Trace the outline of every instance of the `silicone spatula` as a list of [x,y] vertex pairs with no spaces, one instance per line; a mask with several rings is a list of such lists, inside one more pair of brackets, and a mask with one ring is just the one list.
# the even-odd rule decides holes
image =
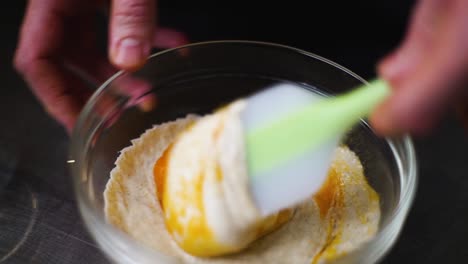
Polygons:
[[326,177],[334,151],[343,135],[369,113],[390,94],[390,88],[385,81],[378,79],[354,89],[347,93],[333,97],[326,97],[312,93],[303,88],[293,84],[280,84],[262,91],[248,98],[247,107],[242,116],[246,134],[246,148],[251,190],[255,203],[264,215],[292,206],[312,196],[322,185]]

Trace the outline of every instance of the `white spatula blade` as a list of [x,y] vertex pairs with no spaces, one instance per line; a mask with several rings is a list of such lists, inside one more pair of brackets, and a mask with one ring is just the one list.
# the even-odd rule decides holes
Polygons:
[[[316,148],[287,163],[277,167],[273,170],[256,175],[250,175],[251,191],[256,204],[264,215],[268,215],[277,211],[291,206],[311,197],[322,185],[326,177],[333,153],[338,143],[338,137]],[[245,129],[248,131],[255,128],[263,123],[277,118],[296,108],[317,102],[323,98],[321,95],[316,94],[301,87],[293,84],[284,83],[276,85],[249,98],[247,102],[247,107],[242,116]]]

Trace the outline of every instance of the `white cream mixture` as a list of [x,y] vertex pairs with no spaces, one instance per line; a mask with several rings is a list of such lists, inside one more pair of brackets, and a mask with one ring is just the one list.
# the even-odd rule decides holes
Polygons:
[[[121,229],[140,242],[161,252],[189,263],[318,263],[346,254],[374,236],[377,231],[380,216],[379,199],[374,190],[367,183],[358,157],[346,147],[338,148],[325,185],[318,194],[296,208],[273,215],[267,219],[261,219],[249,195],[241,126],[239,115],[244,106],[244,101],[237,101],[214,114],[199,118],[193,116],[156,126],[146,132],[129,147],[124,149],[117,160],[104,194],[106,215],[109,222]],[[235,254],[223,255],[231,252],[239,252]]]

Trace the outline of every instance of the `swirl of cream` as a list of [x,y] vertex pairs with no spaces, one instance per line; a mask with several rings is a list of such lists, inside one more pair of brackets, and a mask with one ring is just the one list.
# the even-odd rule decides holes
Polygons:
[[245,248],[254,240],[275,229],[290,219],[291,211],[287,210],[276,213],[265,218],[261,216],[250,195],[244,145],[243,130],[240,114],[246,105],[245,101],[238,100],[214,113],[201,118],[179,136],[156,163],[155,170],[156,187],[158,186],[159,198],[163,209],[167,229],[180,247],[188,253],[198,256],[215,256],[237,252]]

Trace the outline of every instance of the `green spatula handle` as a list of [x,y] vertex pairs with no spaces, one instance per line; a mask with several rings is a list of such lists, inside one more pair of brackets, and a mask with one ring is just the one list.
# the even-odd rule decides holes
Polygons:
[[390,94],[390,90],[389,86],[385,81],[378,79],[367,84],[357,88],[345,94],[335,97],[327,98],[308,106],[297,109],[274,121],[247,132],[247,151],[249,162],[249,168],[254,175],[273,168],[278,164],[289,160],[321,144],[325,143],[329,140],[337,138],[366,116],[381,102]]

